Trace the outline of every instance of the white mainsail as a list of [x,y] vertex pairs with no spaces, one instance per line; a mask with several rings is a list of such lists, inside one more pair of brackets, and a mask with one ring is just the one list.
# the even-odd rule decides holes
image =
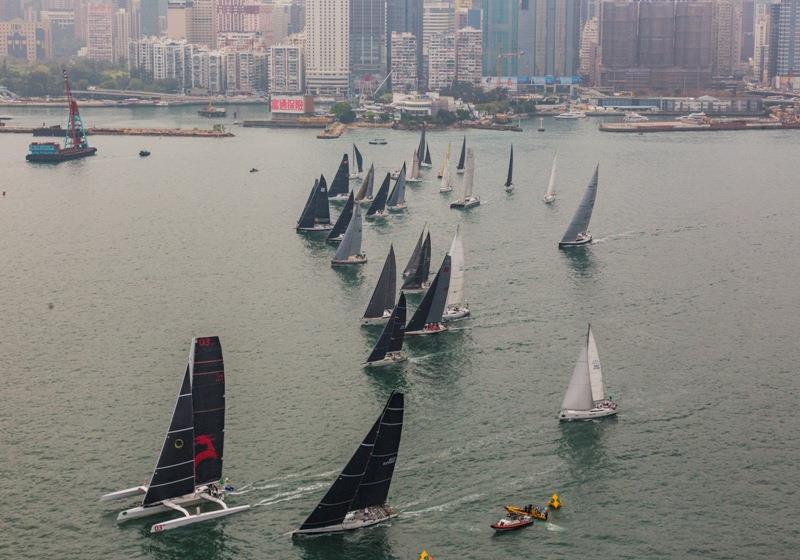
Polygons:
[[588,344],[584,343],[577,361],[568,387],[561,406],[561,410],[577,410],[575,411],[590,410],[593,408],[593,403],[591,386],[588,363]]
[[551,169],[551,172],[548,187],[546,193],[546,197],[553,197],[555,194],[555,182],[557,159],[557,153],[554,157]]
[[451,150],[451,143],[448,143],[448,145],[442,165],[439,171],[439,176],[443,178],[446,171],[449,165],[450,154]]
[[411,173],[409,179],[415,181],[419,179],[421,175],[420,172],[420,162],[416,152],[416,150],[413,155]]
[[468,198],[472,197],[473,189],[474,172],[475,168],[474,153],[472,149],[468,147],[466,154],[465,173],[463,181],[464,191],[463,199],[466,201]]
[[588,331],[587,357],[592,396],[593,401],[599,401],[605,399],[606,393],[602,375],[602,371],[597,346],[590,325]]
[[446,303],[446,307],[453,305],[461,305],[465,303],[464,298],[464,249],[459,227],[458,226],[448,253],[451,257],[451,272],[450,283]]
[[442,191],[447,191],[451,189],[450,171],[449,167],[450,157],[450,147],[448,144],[448,149],[444,158],[442,174],[440,189]]

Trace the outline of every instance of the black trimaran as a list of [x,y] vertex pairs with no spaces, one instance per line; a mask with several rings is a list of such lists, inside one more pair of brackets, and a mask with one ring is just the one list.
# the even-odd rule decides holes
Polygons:
[[[100,499],[104,501],[130,497],[144,493],[142,505],[122,512],[117,517],[118,522],[174,511],[181,513],[183,517],[153,525],[150,532],[155,533],[233,514],[248,509],[249,505],[229,507],[223,501],[225,491],[219,484],[222,478],[225,409],[225,376],[221,345],[218,337],[193,338],[188,362],[169,427],[154,471],[148,485],[131,488],[104,495]],[[209,512],[192,514],[185,508],[202,503],[214,504],[220,508]]]
[[422,232],[406,267],[403,273],[403,283],[401,289],[410,292],[418,292],[427,288],[430,268],[431,250],[431,241],[429,231],[426,236],[424,227]]
[[341,473],[321,501],[301,526],[293,535],[339,532],[370,526],[383,522],[396,515],[393,509],[386,503],[398,453],[403,423],[404,395],[393,391],[380,415]]
[[380,324],[386,322],[391,316],[396,290],[396,262],[394,250],[391,244],[390,249],[385,261],[383,268],[369,303],[362,319],[362,325]]
[[402,352],[406,323],[406,300],[405,296],[401,291],[397,304],[394,309],[378,340],[364,365],[368,367],[384,366],[405,361],[407,358],[406,354]]
[[322,174],[319,179],[315,181],[296,227],[296,232],[309,232],[326,231],[331,229],[330,215],[327,185],[325,178]]

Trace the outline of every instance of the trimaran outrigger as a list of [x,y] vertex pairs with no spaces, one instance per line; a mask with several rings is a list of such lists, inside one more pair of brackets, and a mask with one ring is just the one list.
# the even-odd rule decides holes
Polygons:
[[[99,499],[105,501],[128,498],[144,493],[141,506],[123,511],[117,516],[117,523],[173,511],[183,515],[179,518],[154,524],[150,531],[154,533],[230,515],[249,509],[249,505],[230,507],[223,501],[225,490],[221,485],[223,457],[225,407],[225,376],[221,345],[218,337],[193,338],[188,362],[171,420],[155,469],[148,484],[106,494]],[[212,504],[221,509],[193,514],[186,508],[200,504]]]

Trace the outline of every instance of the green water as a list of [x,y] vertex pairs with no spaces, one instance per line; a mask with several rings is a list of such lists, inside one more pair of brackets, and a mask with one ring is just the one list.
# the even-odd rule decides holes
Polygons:
[[[434,178],[407,190],[408,213],[363,228],[368,265],[350,273],[330,269],[331,247],[296,234],[292,229],[316,175],[332,178],[342,153],[355,141],[381,176],[410,156],[418,136],[409,132],[353,130],[337,141],[317,141],[313,131],[234,128],[231,140],[94,137],[98,157],[54,166],[33,166],[23,161],[29,136],[0,135],[0,263],[2,386],[0,413],[0,475],[5,482],[0,517],[0,558],[415,559],[423,547],[437,559],[564,558],[795,558],[800,544],[798,373],[800,328],[796,232],[800,209],[797,169],[800,135],[790,131],[639,136],[601,134],[594,118],[576,122],[547,121],[544,134],[531,122],[523,133],[468,132],[476,157],[475,191],[484,203],[467,214],[451,211]],[[102,493],[146,482],[152,470],[174,402],[192,336],[219,334],[226,358],[228,403],[225,472],[239,491],[228,503],[255,505],[250,512],[153,536],[148,533],[152,521],[116,526],[116,513],[136,502],[98,503]],[[466,248],[466,293],[474,315],[438,338],[407,341],[411,362],[392,370],[364,371],[360,366],[377,335],[358,324],[391,242],[401,270],[425,222],[431,228],[434,266],[438,266],[459,223]],[[310,512],[366,433],[393,388],[406,392],[406,421],[390,499],[401,515],[390,523],[351,534],[292,540],[288,535]],[[592,321],[609,390],[620,405],[619,419],[594,424],[558,425],[556,415],[588,322]],[[555,248],[597,162],[601,162],[599,192],[591,228],[596,242],[585,251],[567,255]],[[86,109],[85,119],[90,125],[209,126],[190,109]],[[545,524],[498,537],[489,529],[507,503],[541,503],[556,489],[565,506]],[[3,109],[19,125],[63,121],[61,111]],[[559,150],[558,202],[551,208],[541,202],[555,150]],[[460,132],[430,132],[435,171],[448,141],[457,149]],[[502,192],[508,149],[515,142],[515,194]],[[240,109],[239,119],[261,116],[253,107]],[[388,146],[368,146],[373,136],[386,136]]]

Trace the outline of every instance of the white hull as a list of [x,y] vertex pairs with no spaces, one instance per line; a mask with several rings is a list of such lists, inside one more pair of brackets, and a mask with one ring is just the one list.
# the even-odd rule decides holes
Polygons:
[[459,175],[464,174],[464,169],[457,169],[456,171],[457,175],[458,173]]
[[109,501],[128,498],[144,494],[147,492],[147,487],[143,485],[136,487],[122,490],[106,494],[100,497],[100,501]]
[[345,202],[347,201],[349,197],[349,193],[347,194],[342,194],[329,197],[329,201],[332,203],[336,203]]
[[453,188],[454,187],[450,186],[445,188],[441,187],[440,186],[439,192],[442,193],[447,193],[452,192]]
[[326,242],[332,244],[340,244],[344,237],[344,234],[341,235],[334,238],[330,238],[326,239]]
[[331,260],[331,266],[361,265],[367,263],[367,259],[366,255],[362,254],[351,257],[346,260]]
[[449,329],[441,323],[427,324],[422,330],[416,331],[406,331],[404,336],[419,336],[432,335],[447,331]]
[[189,515],[176,519],[155,524],[151,528],[151,533],[158,533],[184,526],[223,517],[244,511],[249,509],[250,505],[244,505],[231,508],[226,507],[220,510],[213,511],[194,515]]
[[543,197],[543,201],[547,204],[550,204],[554,202],[556,197],[554,196],[556,195],[546,195]]
[[402,291],[408,294],[414,294],[423,293],[427,291],[430,286],[430,282],[425,281],[427,282],[423,282],[420,288],[402,288]]
[[514,188],[513,183],[512,185],[506,186],[504,186],[505,191],[508,193],[510,193],[514,191]]
[[387,206],[387,210],[390,212],[396,213],[403,212],[407,209],[407,205],[405,204],[400,204],[402,205],[392,206]]
[[612,406],[601,406],[587,410],[561,410],[559,414],[559,421],[587,421],[617,415],[617,409],[616,404]]
[[[118,524],[135,519],[139,519],[172,511],[175,509],[159,503],[149,506],[140,506],[123,511],[119,513],[116,520]],[[174,504],[183,507],[188,507],[202,503],[204,500],[201,496],[201,492],[197,492],[169,500]]]
[[383,325],[387,323],[391,316],[392,310],[385,310],[382,317],[378,317],[368,318],[364,317],[361,321],[362,326]]
[[454,202],[450,204],[450,208],[463,209],[467,209],[475,207],[480,205],[480,197],[470,197],[465,200],[459,200]]
[[421,183],[423,179],[421,178],[408,178],[407,180],[406,178],[406,183],[414,184]]
[[459,320],[467,317],[470,315],[470,311],[468,307],[464,306],[453,306],[446,309],[443,315],[443,322],[450,322]]
[[406,361],[409,357],[404,353],[399,351],[392,353],[387,353],[383,359],[372,362],[366,362],[363,367],[381,367],[399,363]]
[[317,528],[303,530],[299,529],[291,533],[293,536],[307,534],[320,534],[342,532],[368,527],[387,521],[397,516],[387,505],[385,508],[377,507],[369,508],[369,513],[366,517],[359,512],[350,512],[343,522],[340,524]]
[[366,215],[365,218],[366,220],[371,221],[377,220],[384,219],[388,216],[388,212],[385,210],[377,212],[375,214],[371,215]]
[[582,246],[591,243],[592,239],[591,234],[587,234],[582,238],[574,241],[568,242],[559,242],[559,248],[566,248]]
[[360,174],[353,174],[349,176],[349,180],[358,180],[362,178],[362,175]]
[[365,197],[365,198],[358,201],[355,201],[358,203],[362,205],[367,205],[367,206],[371,204],[373,200],[373,197]]
[[421,168],[432,168],[432,164],[422,163],[420,165]]
[[303,228],[299,227],[295,229],[298,232],[305,233],[303,232],[312,233],[328,231],[334,228],[332,224],[318,224],[309,228]]

